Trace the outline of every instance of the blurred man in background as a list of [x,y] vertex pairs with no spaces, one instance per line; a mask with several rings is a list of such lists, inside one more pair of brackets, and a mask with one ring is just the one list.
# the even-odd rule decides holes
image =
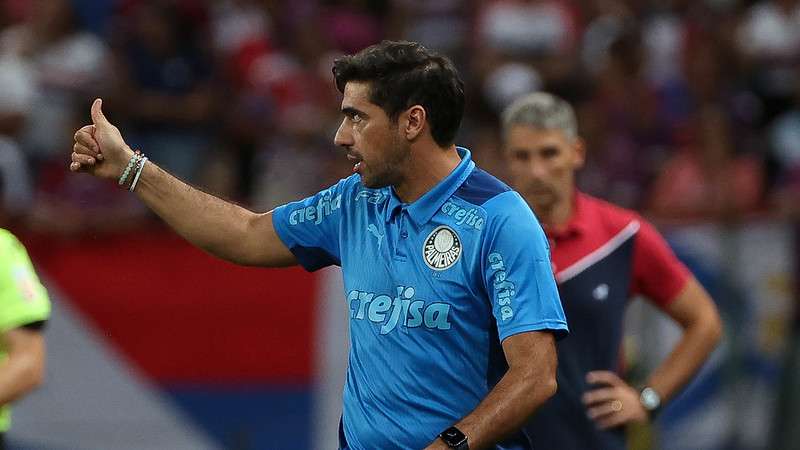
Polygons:
[[[577,132],[577,123],[573,109],[564,100],[545,93],[534,93],[519,99],[507,108],[502,115],[505,151],[513,184],[528,202],[542,222],[550,243],[554,274],[572,331],[570,337],[558,343],[558,392],[540,409],[526,429],[536,448],[568,450],[605,449],[626,449],[624,425],[651,420],[664,404],[678,393],[708,357],[720,338],[722,325],[713,301],[684,265],[679,262],[654,227],[634,212],[614,206],[578,191],[575,186],[575,173],[584,163],[586,149]],[[624,312],[631,298],[639,295],[646,297],[683,328],[682,338],[667,359],[648,379],[645,385],[637,389],[623,381],[621,345]]]
[[310,272],[329,265],[342,266],[350,320],[351,346],[339,440],[340,449],[426,448],[433,449],[531,449],[529,441],[517,429],[555,390],[555,337],[568,331],[550,269],[544,233],[522,198],[499,180],[474,166],[469,151],[453,144],[464,110],[463,83],[451,62],[415,43],[386,41],[335,61],[333,70],[337,88],[343,93],[341,109],[344,116],[335,138],[353,165],[353,175],[315,195],[259,215],[190,187],[128,148],[118,129],[105,119],[99,99],[92,107],[92,123],[76,132],[70,169],[113,180],[131,191],[190,242],[219,257],[239,264],[278,267],[300,264]]
[[50,306],[46,290],[39,281],[24,247],[10,232],[0,228],[0,406],[0,449],[5,449],[5,433],[9,430],[11,423],[11,413],[10,404],[28,393],[43,382],[45,363],[45,341],[42,330],[50,312]]

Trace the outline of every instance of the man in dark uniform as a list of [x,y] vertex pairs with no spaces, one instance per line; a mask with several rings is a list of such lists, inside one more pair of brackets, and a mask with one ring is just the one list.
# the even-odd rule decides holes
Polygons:
[[[610,204],[580,192],[575,187],[575,173],[584,163],[585,145],[578,135],[574,111],[565,101],[545,93],[535,93],[522,98],[507,108],[503,116],[505,150],[513,185],[534,210],[544,227],[550,242],[554,272],[566,315],[572,331],[570,336],[558,343],[558,391],[533,418],[527,428],[536,449],[583,450],[626,449],[624,425],[648,420],[689,381],[713,350],[721,336],[722,325],[713,301],[683,264],[679,262],[655,228],[636,213]],[[668,357],[649,377],[644,387],[634,388],[622,380],[621,353],[623,317],[630,298],[643,295],[683,328],[683,336]]]

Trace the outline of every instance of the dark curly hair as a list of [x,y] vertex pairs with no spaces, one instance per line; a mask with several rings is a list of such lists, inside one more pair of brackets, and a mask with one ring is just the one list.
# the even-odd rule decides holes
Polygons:
[[425,109],[433,138],[439,146],[444,147],[453,143],[464,113],[464,84],[452,62],[445,57],[430,51],[420,44],[406,41],[383,41],[354,54],[338,58],[334,61],[333,72],[337,89],[343,93],[347,83],[353,81],[370,83],[370,101],[383,109],[392,120],[396,120],[400,113],[414,105],[420,105]]

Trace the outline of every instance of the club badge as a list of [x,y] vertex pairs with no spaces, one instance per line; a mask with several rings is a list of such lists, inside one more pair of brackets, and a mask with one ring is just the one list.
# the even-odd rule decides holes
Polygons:
[[447,269],[455,264],[461,256],[462,249],[462,245],[458,236],[454,230],[447,226],[442,225],[433,230],[426,239],[423,248],[423,257],[426,263],[431,269],[439,271]]

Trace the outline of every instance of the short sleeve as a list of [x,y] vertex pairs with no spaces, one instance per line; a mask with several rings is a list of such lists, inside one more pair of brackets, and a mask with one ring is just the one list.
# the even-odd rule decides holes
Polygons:
[[641,226],[635,238],[633,264],[632,295],[643,295],[662,308],[667,307],[677,296],[685,286],[691,274],[684,264],[679,261],[666,242],[653,225],[641,219]]
[[33,323],[47,320],[50,314],[50,304],[46,289],[42,285],[22,244],[12,235],[4,230],[0,230],[0,331],[5,332],[9,330]]
[[340,265],[340,230],[344,206],[348,202],[347,195],[350,186],[358,181],[351,177],[341,180],[333,186],[305,199],[280,206],[273,211],[273,223],[276,232],[285,245],[289,248],[302,266],[310,272],[332,265]]
[[512,335],[529,331],[553,331],[558,339],[567,335],[568,329],[552,269],[546,237],[539,223],[523,199],[516,192],[510,191],[496,197],[485,204],[490,220],[482,251],[485,286],[492,305],[492,309],[497,325],[500,341]]

